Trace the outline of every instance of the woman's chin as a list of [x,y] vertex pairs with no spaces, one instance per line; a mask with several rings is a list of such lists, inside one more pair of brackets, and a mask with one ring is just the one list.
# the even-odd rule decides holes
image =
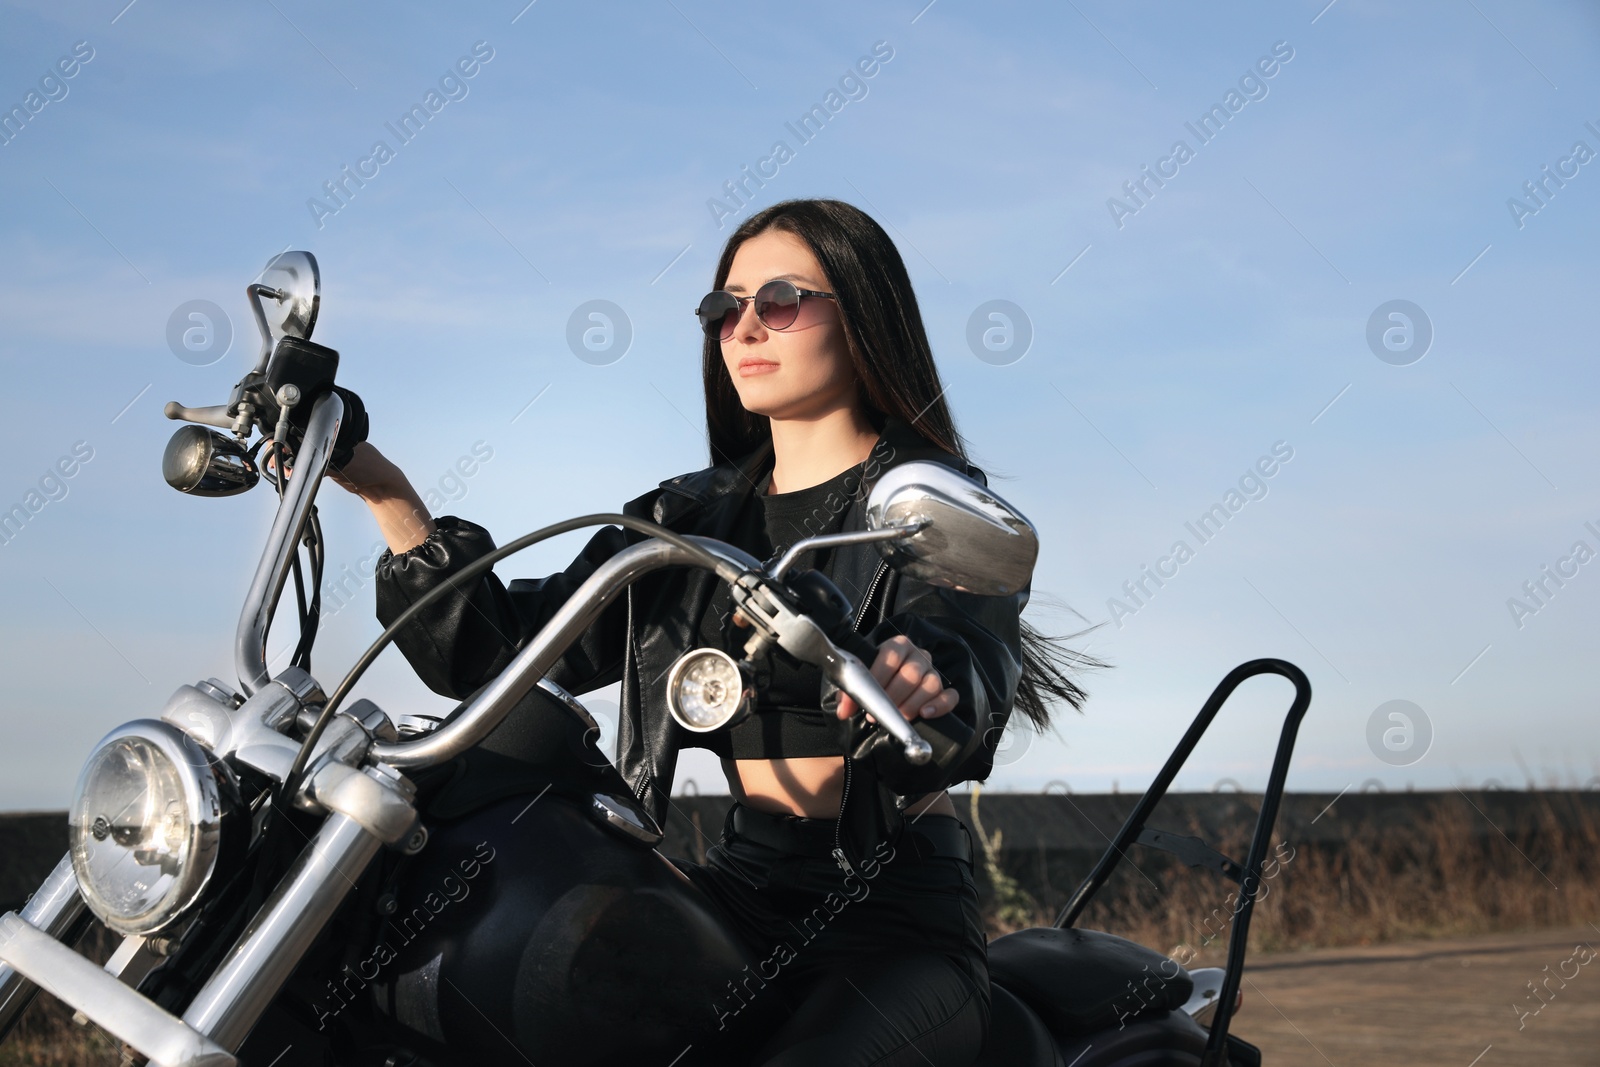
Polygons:
[[[833,410],[839,401],[833,393],[819,388],[813,382],[796,389],[795,384],[763,381],[758,383],[747,380],[739,383],[737,390],[741,404],[749,414],[782,420],[813,420]],[[848,397],[848,390],[840,394]]]
[[792,408],[797,398],[789,395],[789,391],[771,388],[767,383],[756,384],[745,382],[739,392],[741,404],[750,414],[771,417],[784,417],[784,413]]

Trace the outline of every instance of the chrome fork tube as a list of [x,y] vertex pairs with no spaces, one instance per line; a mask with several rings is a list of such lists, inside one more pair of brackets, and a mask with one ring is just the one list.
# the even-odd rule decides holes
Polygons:
[[[63,937],[87,907],[79,892],[69,853],[63,857],[20,912],[20,918],[44,933],[58,940]],[[8,965],[0,964],[0,1038],[8,1032],[18,1016],[31,1000],[37,989],[36,985]]]
[[381,842],[347,815],[332,813],[249,924],[237,942],[190,1004],[182,1020],[230,1052],[237,1050],[378,851]]
[[304,530],[317,489],[326,470],[344,411],[343,399],[331,391],[321,395],[314,401],[305,436],[295,457],[294,472],[276,514],[266,546],[249,589],[236,634],[235,654],[238,677],[246,695],[251,695],[270,682],[266,660],[267,631],[287,577],[293,553]]

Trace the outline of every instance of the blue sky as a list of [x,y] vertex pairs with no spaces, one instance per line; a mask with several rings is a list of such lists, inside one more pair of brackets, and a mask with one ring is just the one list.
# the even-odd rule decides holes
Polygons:
[[[1044,542],[1029,616],[1049,632],[1105,622],[1086,643],[1117,666],[1086,680],[1092,701],[1053,737],[1017,736],[990,785],[1142,788],[1214,684],[1239,661],[1277,655],[1302,665],[1316,690],[1290,780],[1291,789],[1580,783],[1600,775],[1595,637],[1600,607],[1600,541],[1594,290],[1600,195],[1600,12],[1582,3],[1004,3],[503,3],[338,11],[296,0],[227,5],[98,2],[3,6],[0,108],[23,108],[0,143],[0,507],[37,507],[0,548],[1,808],[61,808],[92,742],[121,720],[156,715],[176,685],[230,672],[238,609],[272,512],[266,490],[223,500],[185,499],[160,480],[164,402],[219,403],[256,353],[243,287],[282,248],[315,252],[325,281],[317,339],[342,352],[341,378],[369,402],[375,442],[450,511],[486,525],[501,542],[560,517],[613,508],[665,477],[704,465],[694,306],[737,219],[786,196],[836,196],[883,222],[907,261],[958,422],[996,488],[1035,522]],[[315,665],[329,685],[377,632],[367,577],[379,533],[360,503],[329,485],[321,506],[332,576],[348,566],[355,598],[326,622]],[[1179,785],[1262,784],[1289,687],[1266,678],[1241,689]],[[632,336],[625,353],[581,360],[567,341],[573,312],[598,299],[622,308]],[[167,340],[169,319],[196,299],[224,309],[232,347],[181,360]],[[389,652],[360,691],[395,711],[447,708]],[[1368,739],[1398,699],[1420,708],[1432,742],[1391,753]],[[560,568],[582,544],[575,534],[500,566],[506,579]],[[723,788],[714,761],[689,756],[679,774],[706,792]],[[1421,310],[1377,325],[1397,349],[1368,344],[1369,320],[1393,300]],[[1012,326],[1011,348],[974,350],[967,338],[975,327]],[[1204,543],[1185,527],[1219,503],[1230,517]],[[430,102],[427,124],[404,141],[385,125]],[[723,184],[764,166],[769,178],[740,204]],[[816,104],[834,110],[807,141],[789,129]],[[323,188],[347,167],[369,175],[337,202]],[[475,447],[493,453],[467,480],[450,473]],[[1170,576],[1130,598],[1147,565]],[[985,319],[990,301],[1010,302],[1010,320]],[[293,638],[284,614],[271,651]]]

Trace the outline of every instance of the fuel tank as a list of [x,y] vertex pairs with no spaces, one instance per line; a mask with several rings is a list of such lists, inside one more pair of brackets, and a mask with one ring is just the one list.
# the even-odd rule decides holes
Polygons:
[[407,872],[383,943],[394,953],[373,990],[377,1003],[429,1058],[444,1063],[530,1062],[578,1066],[669,1061],[688,1049],[678,1064],[739,1062],[738,1051],[779,1021],[788,1009],[774,996],[755,997],[750,1010],[729,1013],[730,987],[756,958],[721,921],[699,891],[658,851],[622,840],[568,796],[512,796],[433,829],[429,844]]
[[424,787],[428,844],[396,876],[369,995],[405,1044],[437,1064],[531,1063],[585,1067],[615,1064],[738,1064],[789,1011],[776,987],[746,993],[760,957],[721,921],[715,907],[655,846],[660,833],[595,743],[597,734],[555,696],[535,688],[485,741],[442,771],[449,781]]

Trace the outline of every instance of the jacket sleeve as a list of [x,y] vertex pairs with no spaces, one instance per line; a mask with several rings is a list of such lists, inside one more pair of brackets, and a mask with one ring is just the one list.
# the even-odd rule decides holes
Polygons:
[[[397,634],[394,641],[423,682],[436,693],[461,701],[496,676],[599,566],[642,536],[617,526],[605,526],[595,533],[575,560],[563,570],[543,578],[513,580],[508,590],[491,569],[469,582],[463,590],[443,596]],[[448,514],[435,519],[436,528],[424,542],[397,556],[386,550],[377,563],[375,574],[377,619],[387,628],[409,605],[497,547],[487,529]],[[577,694],[601,687],[621,678],[626,629],[626,599],[616,597],[547,674],[550,680]],[[649,513],[643,497],[626,505],[625,514]]]
[[944,684],[955,689],[959,697],[953,711],[933,720],[917,720],[913,727],[934,745],[935,758],[919,767],[905,761],[901,745],[879,726],[860,729],[861,742],[853,746],[855,758],[871,758],[877,766],[880,779],[901,795],[939,791],[961,781],[986,779],[1012,709],[1021,674],[1020,616],[1032,584],[1009,596],[985,596],[942,588],[901,574],[897,576],[892,612],[865,635],[874,647],[900,633],[928,652]]

